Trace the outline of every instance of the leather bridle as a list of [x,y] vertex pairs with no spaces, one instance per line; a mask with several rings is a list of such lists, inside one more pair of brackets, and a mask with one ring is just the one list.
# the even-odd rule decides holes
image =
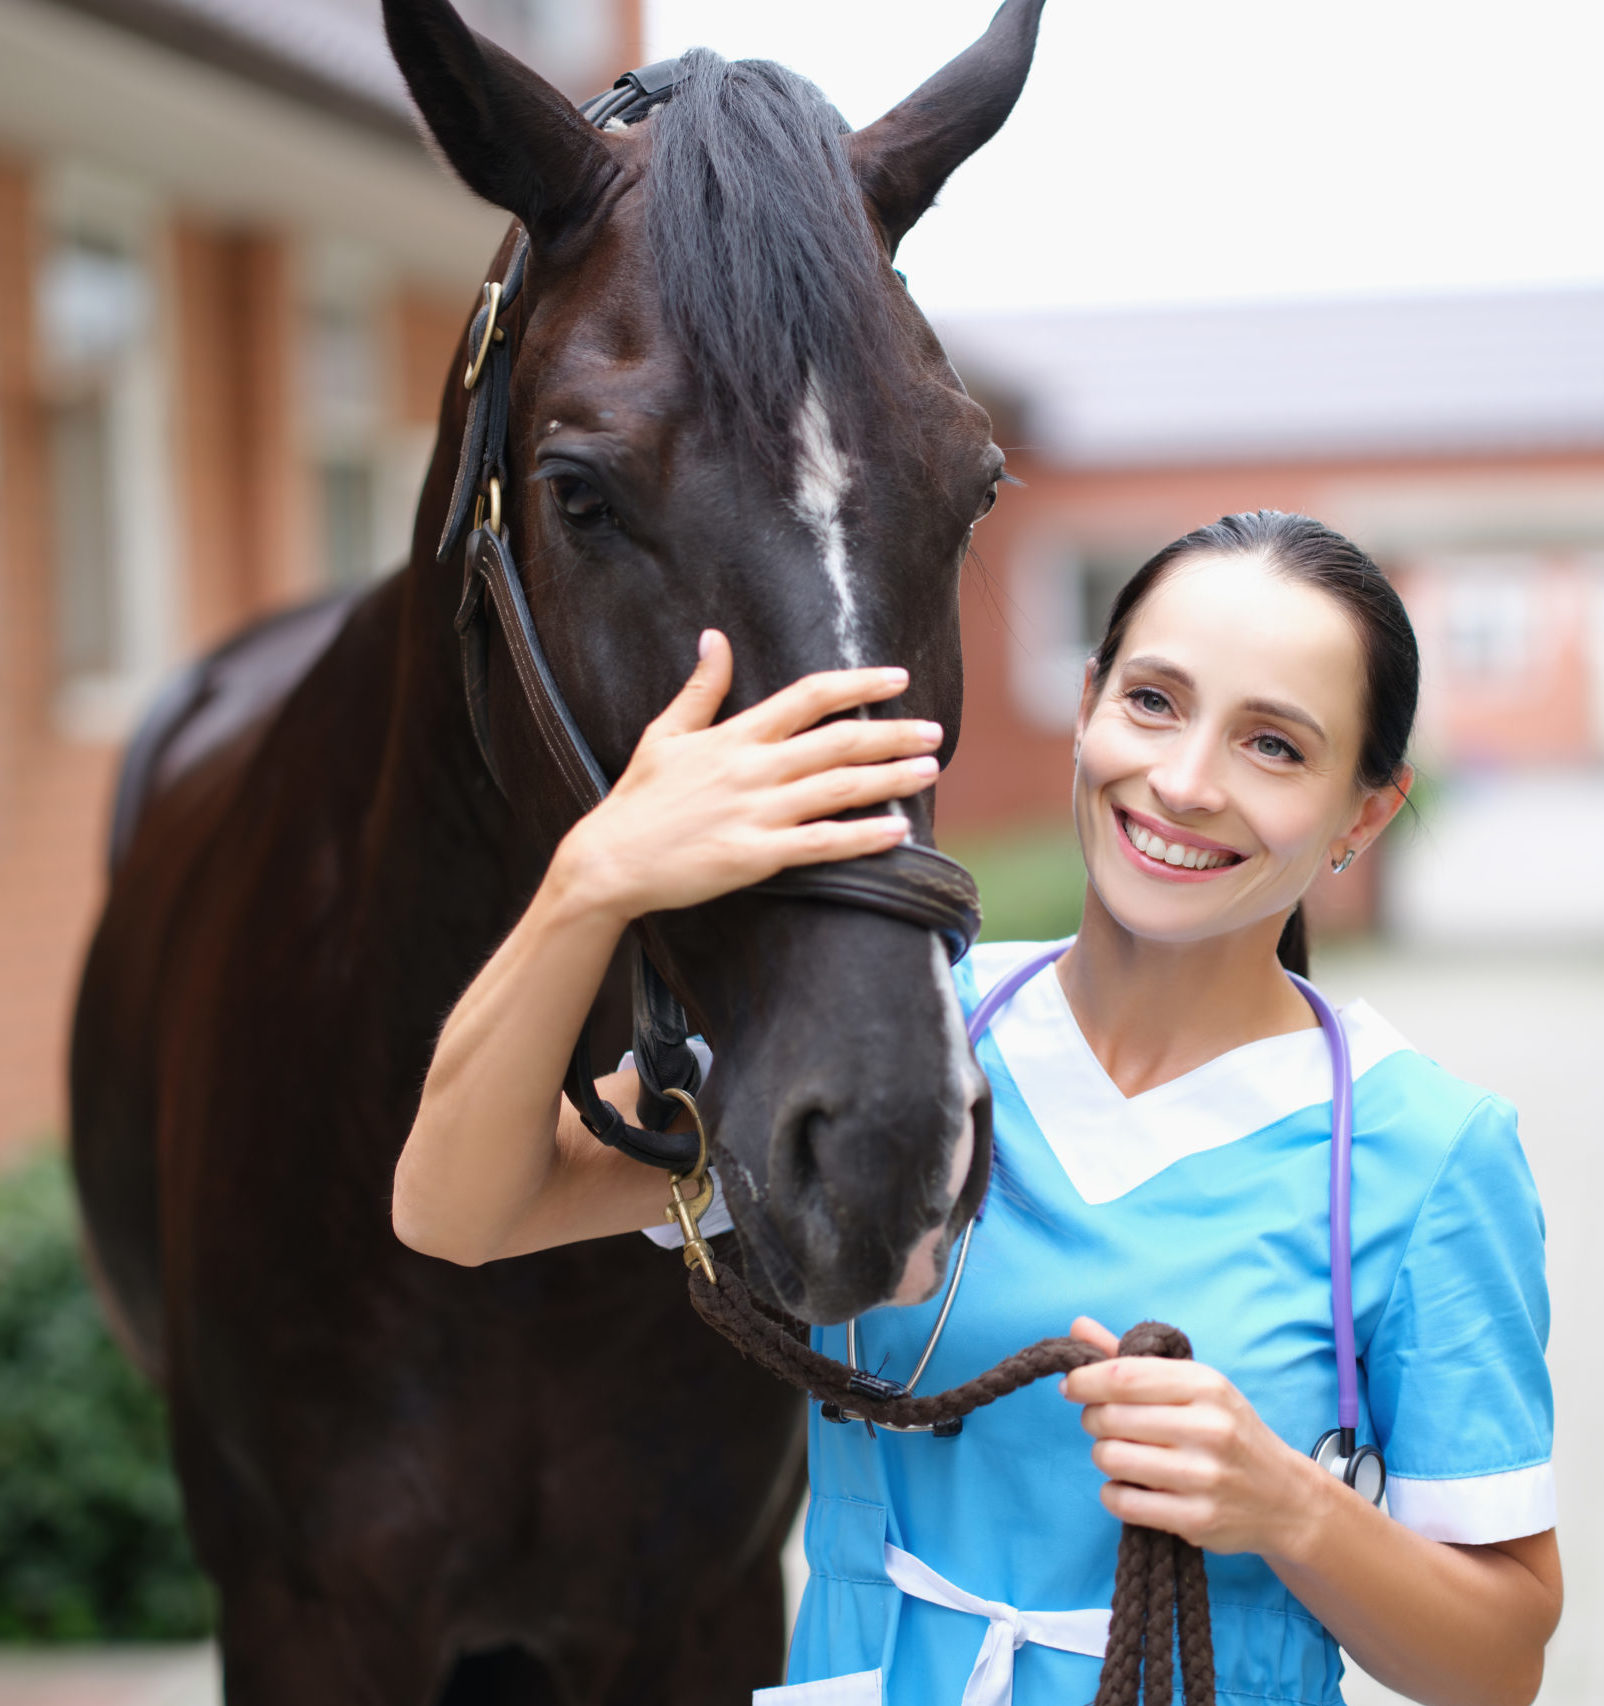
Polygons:
[[[576,819],[599,804],[611,786],[566,703],[542,647],[508,543],[503,514],[513,344],[501,317],[520,297],[528,263],[530,236],[521,226],[502,280],[488,282],[468,335],[472,358],[464,380],[471,396],[450,506],[437,554],[440,564],[449,563],[473,507],[473,526],[466,543],[463,593],[456,619],[469,717],[479,751],[498,789],[508,793],[492,740],[488,685],[491,615],[496,617],[533,724],[560,777]],[[705,1160],[705,1137],[666,1129],[700,1087],[701,1070],[687,1041],[687,1015],[637,940],[634,975],[634,1052],[641,1085],[635,1127],[598,1094],[590,1055],[588,1024],[581,1032],[563,1087],[587,1128],[602,1142],[678,1175],[693,1175]],[[789,869],[742,892],[858,907],[937,932],[953,961],[965,954],[979,931],[978,889],[966,868],[936,850],[909,842],[885,854]],[[618,128],[644,117],[673,94],[681,62],[670,59],[627,74],[580,109],[597,128]]]

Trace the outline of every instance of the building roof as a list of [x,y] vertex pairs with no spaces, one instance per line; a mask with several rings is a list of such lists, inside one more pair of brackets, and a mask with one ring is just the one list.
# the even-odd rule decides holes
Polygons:
[[[60,4],[130,30],[169,49],[381,131],[413,136],[410,101],[385,39],[380,0],[98,0],[56,0]],[[576,74],[590,75],[597,48],[606,54],[605,34],[592,20],[543,19],[535,0],[456,0],[458,9],[472,26],[531,62],[543,64],[562,87]]]
[[1190,464],[1248,460],[1308,460],[1356,456],[1555,451],[1604,447],[1604,287],[1408,298],[951,317],[937,324],[957,368],[979,390],[1018,402],[1029,441],[1052,458],[1080,466]]

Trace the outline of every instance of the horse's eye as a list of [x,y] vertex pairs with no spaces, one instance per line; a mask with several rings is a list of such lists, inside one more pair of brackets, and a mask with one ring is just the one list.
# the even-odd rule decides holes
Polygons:
[[569,522],[581,527],[597,523],[609,515],[608,507],[600,491],[592,483],[577,475],[559,474],[550,479],[548,483],[558,508]]
[[998,495],[998,485],[995,481],[988,489],[975,516],[976,523],[990,514],[997,501]]

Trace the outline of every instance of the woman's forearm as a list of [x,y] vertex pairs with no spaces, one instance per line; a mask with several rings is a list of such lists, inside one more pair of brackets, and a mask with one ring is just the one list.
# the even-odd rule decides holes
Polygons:
[[478,1263],[528,1247],[527,1222],[559,1159],[558,1132],[562,1080],[579,1031],[625,927],[625,919],[585,900],[560,854],[529,908],[462,997],[442,1028],[417,1113],[396,1171],[392,1219],[399,1237],[416,1249],[459,1262]]
[[1289,1528],[1284,1548],[1264,1555],[1291,1593],[1314,1614],[1366,1672],[1394,1690],[1429,1706],[1529,1706],[1542,1678],[1544,1647],[1558,1621],[1561,1595],[1558,1555],[1552,1531],[1502,1546],[1459,1547],[1426,1539],[1383,1514],[1306,1458],[1304,1517]]
[[787,866],[861,857],[885,851],[905,836],[908,819],[895,811],[837,820],[835,816],[918,793],[934,780],[943,732],[937,724],[907,719],[841,719],[837,713],[892,698],[908,687],[907,672],[889,667],[809,675],[721,723],[714,720],[734,678],[728,640],[712,629],[700,637],[698,667],[673,701],[646,729],[626,769],[605,799],[567,834],[526,914],[459,1001],[443,1028],[395,1179],[392,1219],[400,1239],[423,1252],[470,1264],[646,1225],[663,1214],[665,1182],[657,1171],[592,1141],[562,1101],[561,1086],[580,1029],[628,921],[652,912],[690,907],[766,879]]

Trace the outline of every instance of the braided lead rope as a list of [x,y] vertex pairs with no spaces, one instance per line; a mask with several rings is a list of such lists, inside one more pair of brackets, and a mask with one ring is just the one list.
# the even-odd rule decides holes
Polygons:
[[[964,1416],[1042,1378],[1106,1360],[1106,1354],[1090,1343],[1065,1337],[1045,1339],[1006,1358],[984,1374],[941,1394],[884,1397],[865,1390],[862,1374],[818,1352],[801,1335],[806,1329],[753,1298],[740,1276],[713,1258],[711,1279],[699,1266],[689,1268],[689,1298],[703,1320],[776,1377],[869,1422],[925,1427]],[[1214,1667],[1206,1580],[1201,1552],[1175,1536],[1126,1524],[1120,1538],[1108,1641],[1095,1706],[1168,1706],[1172,1698],[1177,1629],[1184,1706],[1214,1706]],[[1118,1354],[1190,1359],[1192,1349],[1184,1334],[1163,1324],[1145,1321],[1125,1333]]]
[[1174,1536],[1149,1531],[1149,1564],[1146,1583],[1146,1625],[1143,1641],[1144,1675],[1143,1706],[1171,1706],[1174,1683],[1174,1654],[1177,1586]]

